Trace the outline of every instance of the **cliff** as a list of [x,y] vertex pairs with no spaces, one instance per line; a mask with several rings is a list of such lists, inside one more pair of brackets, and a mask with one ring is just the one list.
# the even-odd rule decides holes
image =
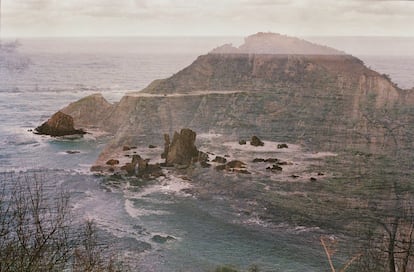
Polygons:
[[[385,109],[390,112],[408,105],[406,97],[412,97],[411,92],[401,90],[386,77],[366,67],[361,60],[332,49],[316,45],[297,39],[275,34],[260,33],[246,39],[246,43],[234,52],[224,53],[217,49],[210,53],[197,58],[191,65],[167,79],[155,81],[140,92],[126,94],[118,104],[110,105],[101,95],[94,95],[71,104],[61,111],[74,117],[76,127],[97,127],[114,134],[114,138],[101,155],[100,161],[106,159],[107,155],[125,145],[143,145],[150,141],[162,143],[162,134],[177,131],[184,127],[190,127],[198,133],[215,131],[236,139],[254,134],[260,135],[265,139],[304,143],[312,148],[322,148],[334,150],[342,149],[353,145],[376,144],[385,144],[383,137],[386,129],[371,120]],[[271,52],[283,52],[275,55]],[[297,54],[309,52],[314,54]]]

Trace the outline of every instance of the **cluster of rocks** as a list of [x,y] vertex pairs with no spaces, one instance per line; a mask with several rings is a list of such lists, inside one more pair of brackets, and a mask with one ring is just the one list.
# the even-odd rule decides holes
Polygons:
[[274,172],[279,172],[283,170],[284,169],[280,166],[286,165],[290,165],[293,163],[289,162],[283,161],[276,158],[269,158],[265,159],[261,158],[256,158],[251,162],[255,163],[259,163],[261,162],[268,163],[272,163],[272,166],[269,166],[265,169]]
[[[260,138],[256,136],[252,136],[250,143],[250,145],[255,146],[264,146],[264,142],[263,142],[259,139]],[[240,141],[239,139],[239,144],[242,145],[246,145],[247,143],[247,141],[243,139],[241,139]]]
[[[162,167],[174,167],[180,169],[184,169],[195,163],[199,163],[203,167],[211,167],[213,162],[215,165],[215,170],[222,171],[245,174],[251,174],[247,169],[247,164],[239,160],[234,160],[228,161],[228,155],[221,156],[217,155],[210,163],[208,154],[215,155],[211,153],[205,153],[198,150],[195,144],[197,133],[186,127],[179,132],[175,132],[171,142],[169,134],[164,134],[164,150],[160,157],[166,160],[162,163],[150,164],[150,160],[143,158],[135,152],[124,156],[132,157],[131,161],[120,167],[120,161],[116,159],[111,159],[106,162],[107,166],[112,173],[117,169],[130,176],[134,176],[145,179],[150,179],[159,177],[163,175]],[[251,162],[256,163],[265,163],[272,164],[265,169],[277,173],[283,170],[282,166],[293,164],[276,158],[256,158]],[[249,144],[255,146],[263,146],[264,142],[260,140],[257,136],[253,136]],[[138,147],[123,146],[122,151],[127,152]],[[287,144],[279,144],[276,148],[288,148]],[[153,145],[149,145],[148,148],[157,148]],[[99,168],[94,170],[100,170]]]
[[[200,162],[201,165],[208,164],[208,155],[198,150],[195,145],[196,133],[189,129],[185,128],[180,131],[180,133],[176,132],[174,134],[172,142],[168,134],[164,135],[165,142],[164,151],[160,156],[165,159],[165,162],[161,163],[150,164],[150,159],[144,159],[134,151],[134,155],[126,154],[127,157],[132,157],[131,161],[121,166],[119,159],[110,159],[106,162],[106,166],[95,166],[91,168],[91,171],[96,171],[103,172],[107,171],[112,172],[120,171],[120,174],[125,174],[129,176],[134,176],[145,179],[153,179],[164,175],[161,167],[168,167],[185,168],[196,162]],[[127,152],[138,147],[123,146],[122,151]],[[148,148],[153,149],[157,147],[153,145],[149,145]]]
[[72,135],[82,135],[87,133],[81,129],[75,129],[74,125],[74,121],[72,117],[60,111],[58,111],[49,119],[41,125],[35,129],[35,134],[45,135],[49,135],[54,137]]
[[149,163],[150,159],[144,159],[139,155],[134,155],[133,154],[131,163],[128,163],[120,169],[127,171],[128,175],[134,175],[141,178],[156,178],[164,175],[161,168],[160,164],[156,163],[157,164],[151,164]]
[[[264,146],[264,142],[257,136],[253,135],[250,141],[250,145],[258,147],[259,146]],[[288,148],[288,145],[286,143],[282,143],[277,145],[277,148],[280,149]],[[246,145],[247,143],[247,141],[243,139],[241,139],[240,141],[239,139],[239,144],[242,145]]]
[[116,159],[110,159],[106,162],[107,168],[99,166],[93,166],[90,171],[97,171],[101,172],[106,170],[110,172],[117,172],[118,169],[119,173],[117,174],[124,174],[130,176],[134,176],[145,179],[153,179],[164,175],[161,167],[159,163],[154,164],[150,164],[150,159],[143,159],[139,154],[133,154],[131,162],[127,163],[120,167],[120,161]]

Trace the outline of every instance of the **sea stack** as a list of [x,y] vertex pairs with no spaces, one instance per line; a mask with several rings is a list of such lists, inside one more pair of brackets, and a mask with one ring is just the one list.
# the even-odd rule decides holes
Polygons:
[[81,135],[85,134],[86,132],[80,129],[75,129],[74,125],[74,121],[72,117],[60,111],[56,112],[51,118],[40,126],[35,129],[35,134],[48,135],[55,137],[59,136],[76,135],[76,134]]

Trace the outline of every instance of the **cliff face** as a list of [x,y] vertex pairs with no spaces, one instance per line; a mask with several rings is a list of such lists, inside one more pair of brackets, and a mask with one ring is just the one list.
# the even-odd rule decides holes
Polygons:
[[188,67],[167,79],[155,81],[142,92],[147,93],[161,94],[188,93],[203,90],[226,91],[257,91],[293,88],[306,89],[304,88],[324,89],[333,88],[345,90],[363,90],[381,92],[381,96],[391,94],[395,99],[398,95],[396,87],[386,78],[376,72],[369,69],[357,58],[347,55],[259,55],[237,54],[209,54],[200,57]]
[[[187,126],[197,132],[217,132],[236,138],[260,134],[265,139],[304,143],[314,147],[335,150],[359,144],[386,144],[389,139],[383,139],[387,129],[377,119],[382,118],[379,113],[384,111],[393,112],[404,107],[410,107],[411,92],[398,89],[387,77],[369,69],[357,58],[339,53],[334,55],[323,54],[317,55],[287,54],[218,54],[214,52],[200,57],[186,68],[169,78],[155,81],[141,92],[127,94],[116,105],[111,105],[97,94],[74,103],[61,111],[74,117],[76,127],[95,126],[114,134],[114,139],[107,147],[101,156],[102,160],[114,150],[125,145],[147,144],[149,140],[162,143],[162,136],[165,132],[170,134]],[[239,50],[252,50],[252,44],[258,43],[255,38]],[[271,40],[266,47],[272,44]]]

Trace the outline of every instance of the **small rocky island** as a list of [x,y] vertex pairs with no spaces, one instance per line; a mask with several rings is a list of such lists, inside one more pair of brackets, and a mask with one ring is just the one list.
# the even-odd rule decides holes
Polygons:
[[82,135],[86,133],[83,129],[75,129],[73,117],[60,111],[56,112],[50,119],[35,129],[35,133],[42,135],[49,135],[55,137],[59,136],[78,135]]

